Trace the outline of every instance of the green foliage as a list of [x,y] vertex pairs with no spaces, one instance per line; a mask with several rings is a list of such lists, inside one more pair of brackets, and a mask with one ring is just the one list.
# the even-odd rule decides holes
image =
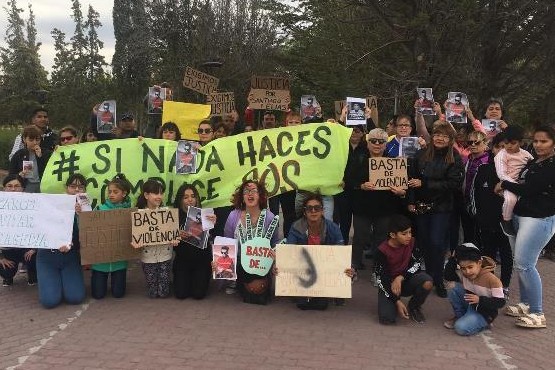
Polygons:
[[12,149],[15,137],[20,133],[20,128],[16,126],[2,125],[4,126],[0,126],[0,169],[8,170],[9,166],[9,162],[8,157]]

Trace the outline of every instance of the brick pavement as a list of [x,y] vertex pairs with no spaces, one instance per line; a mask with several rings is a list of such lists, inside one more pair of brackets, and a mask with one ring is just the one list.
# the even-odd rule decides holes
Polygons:
[[[90,300],[80,306],[63,305],[53,310],[45,310],[38,305],[36,287],[28,287],[23,276],[18,276],[14,287],[0,289],[0,324],[3,332],[0,341],[0,368],[35,369],[214,369],[218,368],[241,369],[299,369],[318,368],[351,369],[472,369],[498,368],[547,369],[555,360],[554,333],[555,327],[554,292],[555,263],[541,260],[539,265],[547,285],[544,294],[549,328],[542,330],[527,330],[514,327],[512,318],[501,316],[496,320],[494,329],[483,336],[463,338],[442,327],[442,322],[451,315],[447,301],[432,295],[424,307],[428,320],[423,326],[404,320],[394,327],[385,327],[377,324],[376,291],[370,284],[367,272],[353,286],[354,298],[343,307],[332,306],[323,312],[297,310],[287,298],[278,298],[267,306],[246,305],[240,302],[237,296],[227,296],[213,284],[211,295],[202,301],[166,299],[154,300],[146,298],[143,276],[137,265],[133,263],[128,275],[128,294],[122,301],[110,298],[100,301]],[[501,362],[496,356],[510,356]]]

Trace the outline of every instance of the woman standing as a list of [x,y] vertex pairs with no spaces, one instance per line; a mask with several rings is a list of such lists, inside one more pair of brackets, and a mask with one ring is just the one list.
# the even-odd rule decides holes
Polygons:
[[555,233],[555,130],[547,125],[535,130],[533,144],[537,157],[528,163],[521,172],[517,183],[502,181],[496,185],[495,190],[499,193],[503,190],[508,190],[520,197],[515,206],[513,219],[516,225],[517,232],[514,249],[514,264],[519,277],[520,303],[507,307],[506,315],[517,317],[516,326],[531,328],[546,328],[546,320],[543,312],[542,301],[542,283],[536,264],[541,251]]
[[[230,214],[227,219],[224,231],[224,237],[237,239],[239,243],[238,254],[238,260],[240,260],[241,250],[246,242],[256,237],[268,239],[269,245],[273,248],[277,242],[278,236],[276,230],[278,223],[279,216],[275,216],[267,209],[267,191],[264,184],[256,182],[252,180],[247,180],[239,186],[233,196],[233,204],[235,208]],[[270,297],[270,288],[271,280],[267,273],[263,276],[247,273],[241,263],[238,263],[237,270],[237,285],[245,303],[263,304],[267,304]]]
[[417,242],[423,252],[427,273],[432,276],[438,297],[445,298],[447,294],[443,281],[444,256],[448,248],[448,238],[450,214],[453,210],[454,192],[461,189],[464,171],[460,155],[453,148],[455,134],[452,128],[446,124],[439,124],[433,130],[431,145],[417,152],[414,164],[410,170],[408,185],[409,185],[409,211],[417,214],[416,220],[417,228]]

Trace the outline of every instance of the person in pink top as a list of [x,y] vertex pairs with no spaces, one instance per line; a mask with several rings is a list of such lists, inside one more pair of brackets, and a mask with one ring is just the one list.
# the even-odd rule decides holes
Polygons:
[[[505,181],[516,182],[521,171],[525,166],[534,157],[528,152],[520,147],[523,139],[523,129],[517,126],[511,126],[506,128],[503,133],[505,146],[494,158],[497,175],[501,181]],[[503,192],[504,201],[502,209],[502,218],[501,225],[503,232],[509,236],[517,235],[512,223],[513,210],[517,200],[517,195],[505,189]]]
[[[487,104],[484,116],[485,119],[494,120],[498,120],[499,128],[504,132],[509,125],[504,121],[503,110],[503,101],[499,98],[491,98]],[[467,115],[474,129],[474,130],[483,132],[487,135],[489,140],[496,135],[496,131],[486,131],[483,127],[480,120],[475,118],[469,106],[467,109]]]

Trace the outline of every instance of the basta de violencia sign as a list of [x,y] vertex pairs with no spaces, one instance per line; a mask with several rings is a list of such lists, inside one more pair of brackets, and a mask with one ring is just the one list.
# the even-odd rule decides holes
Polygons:
[[274,261],[274,252],[271,247],[269,238],[255,237],[246,241],[241,247],[241,264],[246,273],[262,276],[266,276],[270,269]]
[[58,148],[52,155],[42,176],[41,191],[48,193],[65,193],[65,182],[72,173],[81,173],[87,180],[87,191],[93,208],[106,200],[107,183],[118,173],[124,173],[131,184],[130,195],[134,203],[140,193],[142,184],[151,177],[159,181],[165,186],[165,204],[173,204],[177,190],[184,183],[195,185],[199,192],[203,206],[211,208],[230,205],[230,197],[244,180],[252,179],[264,182],[270,196],[297,189],[320,192],[325,195],[333,195],[342,191],[341,184],[348,154],[348,144],[351,130],[340,125],[320,123],[258,131],[217,139],[198,149],[198,173],[183,175],[175,174],[175,154],[178,142],[159,139],[124,139],[77,144]]

